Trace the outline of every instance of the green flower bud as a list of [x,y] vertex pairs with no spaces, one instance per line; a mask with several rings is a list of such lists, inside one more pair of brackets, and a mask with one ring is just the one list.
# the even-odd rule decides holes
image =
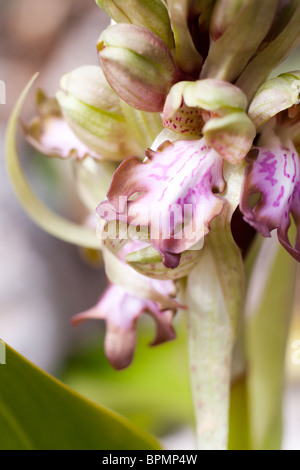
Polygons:
[[132,137],[130,129],[123,114],[119,98],[108,85],[100,68],[96,66],[85,66],[63,76],[61,80],[61,86],[64,92],[59,91],[56,96],[63,113],[64,118],[70,127],[80,140],[89,148],[98,154],[105,160],[113,160],[120,161],[134,154],[139,155],[141,151]]
[[168,48],[172,49],[174,45],[173,33],[171,27],[168,12],[166,8],[160,0],[132,0],[128,1],[120,0],[96,0],[97,5],[103,10],[117,23],[128,23],[147,28],[163,40]]
[[101,36],[98,46],[99,56],[103,71],[107,80],[115,92],[127,103],[131,106],[142,111],[155,112],[160,112],[163,108],[166,97],[172,85],[177,81],[179,72],[166,45],[162,40],[147,29],[137,26],[125,24],[121,24],[108,27]]
[[266,81],[258,90],[249,108],[249,115],[257,128],[279,113],[299,103],[300,91],[300,71],[295,72],[285,73],[276,78]]
[[213,13],[210,26],[210,32],[211,38],[215,41],[219,39],[224,33],[228,28],[239,12],[243,5],[244,0],[217,0]]
[[277,2],[273,0],[243,0],[243,4],[240,10],[229,18],[229,23],[224,25],[225,30],[219,39],[212,43],[201,73],[201,78],[214,78],[234,82],[243,71],[257,50],[267,34],[272,24],[276,11]]
[[199,21],[199,32],[200,30],[200,25],[203,20],[202,15],[206,17],[208,7],[211,2],[210,0],[199,0],[195,1],[187,0],[166,0],[166,3],[171,21],[172,28],[174,33],[176,58],[176,62],[180,68],[184,72],[198,76],[202,65],[203,65],[203,59],[196,47],[190,29],[190,25],[196,21]]

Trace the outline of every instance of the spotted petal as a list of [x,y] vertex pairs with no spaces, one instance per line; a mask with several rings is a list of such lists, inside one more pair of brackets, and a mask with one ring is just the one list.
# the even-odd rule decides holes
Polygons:
[[176,268],[180,261],[180,254],[189,249],[198,242],[208,233],[210,221],[220,213],[223,207],[224,201],[214,193],[223,193],[225,185],[222,174],[223,160],[214,150],[207,146],[205,139],[196,141],[179,141],[172,143],[166,142],[159,147],[157,151],[148,150],[146,154],[149,160],[143,163],[136,157],[131,158],[122,163],[114,175],[112,183],[108,193],[108,200],[100,204],[97,210],[99,215],[106,220],[119,220],[127,223],[134,227],[149,227],[151,244],[161,253],[165,267]]
[[204,136],[208,144],[212,147],[226,160],[234,164],[239,163],[249,152],[256,134],[255,128],[245,111],[247,107],[247,99],[244,93],[238,88],[230,83],[221,80],[205,79],[194,82],[179,82],[173,86],[166,100],[163,114],[164,126],[179,134],[190,136]]
[[[269,237],[272,230],[277,229],[278,239],[294,258],[300,261],[300,232],[298,228],[295,247],[292,246],[288,236],[288,231],[291,224],[290,215],[294,218],[297,228],[299,227],[300,219],[300,166],[299,157],[292,142],[283,144],[277,137],[274,136],[268,147],[259,148],[254,151],[258,157],[249,160],[249,165],[246,170],[246,173],[242,195],[241,208],[244,215],[244,219],[264,236]],[[250,204],[251,196],[256,194],[262,194],[260,199],[252,208]]]

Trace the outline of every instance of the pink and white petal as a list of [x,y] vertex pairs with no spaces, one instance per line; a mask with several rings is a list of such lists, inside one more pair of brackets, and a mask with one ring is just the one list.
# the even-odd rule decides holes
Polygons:
[[212,118],[207,122],[203,129],[204,136],[208,144],[212,147],[227,161],[232,164],[237,164],[244,159],[251,149],[256,133],[255,127],[247,115],[244,111],[240,111],[236,112],[232,112],[224,117]]
[[[273,137],[271,146],[255,149],[251,159],[248,157],[249,164],[246,170],[241,203],[240,207],[246,221],[264,236],[269,237],[272,230],[277,229],[278,239],[292,255],[300,261],[300,257],[299,230],[295,248],[291,244],[288,237],[288,231],[291,224],[290,215],[292,215],[298,227],[300,220],[299,206],[300,164],[299,157],[292,142],[283,145],[277,137]],[[254,202],[253,206],[250,205],[250,198],[259,194],[261,195],[259,200]]]
[[34,119],[28,126],[23,124],[23,129],[26,137],[29,143],[40,152],[50,157],[63,158],[63,159],[72,158],[82,159],[88,156],[98,159],[101,157],[86,147],[76,136],[66,122],[61,117],[55,116],[49,116]]
[[108,192],[108,200],[100,204],[97,210],[99,215],[107,220],[119,220],[134,226],[150,227],[150,236],[152,245],[161,253],[165,266],[172,268],[179,266],[180,254],[193,246],[209,232],[209,222],[221,212],[225,201],[215,193],[221,194],[225,188],[225,183],[223,177],[223,159],[202,139],[197,141],[177,141],[173,143],[166,142],[159,147],[157,151],[148,150],[146,154],[148,159],[143,163],[135,157],[125,160],[120,166],[114,175],[111,186]]
[[95,307],[83,313],[76,315],[71,322],[76,325],[84,321],[92,319],[101,319],[106,321],[105,352],[110,362],[115,369],[120,370],[129,366],[132,361],[136,345],[137,335],[136,328],[139,317],[145,312],[150,314],[156,322],[157,328],[156,336],[152,344],[157,344],[174,339],[175,334],[171,324],[174,315],[174,311],[160,311],[156,303],[148,300],[140,299],[126,292],[121,286],[110,285]]

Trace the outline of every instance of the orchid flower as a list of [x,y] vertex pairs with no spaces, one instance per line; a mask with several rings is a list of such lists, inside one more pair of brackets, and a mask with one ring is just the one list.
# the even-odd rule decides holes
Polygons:
[[[299,211],[300,195],[299,191],[300,185],[300,163],[299,156],[293,141],[300,133],[300,111],[299,107],[300,97],[300,72],[290,72],[268,81],[259,89],[250,106],[249,114],[261,133],[258,143],[247,159],[249,163],[246,172],[242,196],[241,207],[245,220],[264,236],[270,238],[272,230],[277,229],[279,241],[296,260],[300,262],[300,222]],[[292,216],[296,225],[297,233],[295,247],[292,246],[288,236],[288,231],[291,224],[290,216]],[[256,194],[260,194],[260,199],[254,200],[254,204],[250,206],[250,200]]]
[[[142,299],[128,292],[121,286],[111,284],[104,293],[95,307],[75,316],[72,321],[74,325],[90,319],[101,319],[106,321],[107,329],[105,341],[105,348],[106,354],[112,365],[118,370],[127,367],[131,363],[133,356],[137,339],[136,338],[137,321],[143,313],[147,313],[152,316],[156,323],[157,329],[155,338],[151,344],[152,346],[157,345],[175,338],[175,333],[172,325],[172,321],[175,311],[174,307],[164,311],[155,300]],[[150,282],[153,292],[158,291],[171,300],[176,294],[176,288],[174,284],[171,280],[161,281],[152,279]],[[132,241],[118,251],[118,256],[123,262],[126,255],[143,247],[143,243],[136,241]]]
[[[157,332],[153,345],[175,338],[172,320],[178,308],[187,315],[191,378],[197,429],[197,444],[200,449],[228,449],[229,409],[234,413],[240,400],[251,411],[249,421],[251,443],[242,443],[253,448],[278,447],[281,432],[279,411],[283,389],[273,390],[283,379],[282,360],[262,373],[257,357],[266,365],[269,358],[257,356],[265,343],[273,347],[271,333],[278,337],[283,357],[288,328],[281,328],[281,321],[288,325],[285,313],[279,309],[274,329],[265,330],[263,305],[269,305],[262,288],[254,289],[259,275],[266,292],[271,292],[271,271],[280,259],[293,276],[293,260],[284,258],[277,245],[262,243],[256,232],[268,238],[276,228],[280,242],[296,260],[300,262],[300,112],[299,95],[300,72],[290,72],[268,80],[271,71],[300,43],[300,0],[152,0],[96,0],[97,4],[112,18],[113,24],[102,33],[97,43],[97,51],[101,67],[82,67],[64,76],[61,81],[61,90],[50,100],[38,93],[38,117],[23,127],[27,140],[46,156],[73,159],[76,179],[75,183],[88,212],[98,215],[98,238],[92,239],[91,230],[70,224],[48,213],[14,175],[21,172],[13,143],[16,120],[25,96],[21,98],[13,116],[8,141],[13,148],[10,167],[15,189],[27,211],[42,227],[59,237],[85,247],[102,250],[109,286],[96,306],[74,317],[74,325],[89,319],[106,320],[105,352],[115,369],[127,367],[132,360],[136,342],[136,322],[143,312],[149,313],[157,323]],[[235,400],[234,387],[240,379],[248,389]],[[290,242],[291,215],[297,228],[295,245]],[[277,290],[284,295],[292,292],[285,282]],[[264,413],[265,424],[261,432],[258,415]],[[265,408],[257,391],[259,382],[263,392]],[[269,260],[264,269],[264,257]]]

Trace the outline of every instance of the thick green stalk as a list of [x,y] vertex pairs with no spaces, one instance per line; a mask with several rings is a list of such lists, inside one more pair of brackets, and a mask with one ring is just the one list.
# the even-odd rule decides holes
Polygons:
[[223,450],[227,449],[228,441],[230,394],[232,353],[237,334],[240,317],[243,311],[244,291],[244,268],[240,251],[232,237],[230,226],[231,216],[238,203],[244,168],[243,164],[238,167],[228,166],[229,178],[224,177],[228,182],[226,198],[227,202],[221,216],[214,220],[211,225],[211,230],[204,247],[199,262],[188,277],[187,285],[188,323],[188,332],[190,356],[190,371],[195,410],[197,433],[197,445],[199,449]]

